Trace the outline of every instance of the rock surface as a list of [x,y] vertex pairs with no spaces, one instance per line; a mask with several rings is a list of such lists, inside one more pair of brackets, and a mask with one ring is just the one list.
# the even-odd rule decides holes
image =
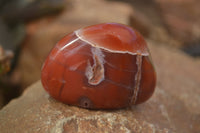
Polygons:
[[[29,132],[36,132],[47,133],[51,132],[54,133],[71,132],[69,133],[78,132],[127,132],[162,132],[173,131],[172,127],[166,119],[166,116],[161,114],[160,111],[162,112],[158,105],[156,105],[152,106],[153,101],[150,102],[137,107],[133,107],[129,109],[118,110],[114,111],[92,111],[84,109],[68,106],[58,102],[49,97],[49,96],[42,88],[40,81],[39,81],[28,89],[20,99],[14,100],[8,105],[0,111],[0,127],[2,133],[10,132],[23,133],[24,131]],[[155,110],[152,108],[156,106]]]
[[4,100],[3,92],[4,91],[0,90],[0,110],[3,106]]
[[[31,20],[42,16],[47,15],[61,11],[67,3],[64,2],[64,0],[32,0],[28,1],[24,0],[12,1],[14,0],[9,0],[1,7],[0,12],[2,19],[10,23],[22,22]],[[12,11],[9,10],[13,9],[12,10]]]
[[161,14],[164,20],[164,22],[171,35],[176,39],[180,41],[186,45],[192,45],[195,43],[199,43],[200,33],[200,12],[199,8],[200,2],[199,0],[155,0],[155,1],[159,6]]
[[0,128],[2,133],[11,132],[21,133],[24,132],[54,133],[56,132],[60,133],[71,132],[122,132],[127,132],[163,133],[171,132],[186,133],[200,133],[200,92],[199,88],[200,84],[200,71],[196,71],[200,68],[200,60],[191,58],[185,55],[181,52],[164,46],[155,45],[156,42],[148,41],[152,55],[152,56],[157,72],[158,79],[156,91],[150,100],[143,104],[137,106],[133,106],[130,108],[118,110],[88,110],[66,105],[59,102],[53,99],[44,91],[40,81],[29,87],[20,98],[12,101],[0,111]]

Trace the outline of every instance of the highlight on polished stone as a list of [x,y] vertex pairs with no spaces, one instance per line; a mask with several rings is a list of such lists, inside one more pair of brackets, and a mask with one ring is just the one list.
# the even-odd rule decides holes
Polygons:
[[132,105],[142,103],[148,100],[152,95],[154,91],[156,83],[156,75],[147,45],[143,37],[135,30],[125,25],[116,23],[104,23],[83,28],[75,31],[67,35],[58,42],[52,50],[45,61],[42,68],[41,80],[45,90],[55,99],[64,103],[90,109],[114,109],[128,107]]

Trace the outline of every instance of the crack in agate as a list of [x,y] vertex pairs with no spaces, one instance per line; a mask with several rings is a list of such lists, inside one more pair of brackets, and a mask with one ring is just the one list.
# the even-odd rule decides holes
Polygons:
[[88,83],[92,85],[97,85],[102,81],[104,80],[104,56],[102,52],[99,48],[92,48],[91,51],[93,55],[93,59],[94,63],[92,66],[90,62],[88,59],[88,64],[86,69],[85,74],[88,80]]
[[125,85],[124,84],[115,82],[109,79],[105,79],[105,81],[117,86],[120,87],[124,88],[129,90],[133,88],[132,87]]
[[135,76],[135,86],[132,98],[131,99],[131,103],[130,104],[132,104],[132,103],[135,104],[137,100],[138,93],[140,88],[141,74],[142,60],[142,55],[139,55],[139,53],[136,57],[137,72]]
[[138,50],[137,53],[132,52],[128,51],[124,51],[112,50],[111,49],[100,46],[97,44],[95,44],[83,38],[80,34],[80,31],[83,29],[79,29],[79,30],[74,31],[75,35],[81,40],[84,42],[86,42],[92,46],[98,48],[100,48],[107,51],[114,53],[127,53],[133,55],[137,55],[138,53],[142,55],[143,56],[149,56],[149,53],[143,53]]
[[123,71],[131,73],[135,73],[137,71],[132,71],[128,69],[123,69],[125,68],[122,69],[113,65],[110,63],[108,63],[105,59],[105,64],[107,64],[107,66],[120,71]]

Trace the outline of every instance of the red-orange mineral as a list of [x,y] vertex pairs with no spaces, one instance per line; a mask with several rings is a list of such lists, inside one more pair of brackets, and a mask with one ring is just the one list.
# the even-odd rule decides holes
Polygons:
[[41,79],[43,85],[45,89],[53,98],[70,105],[74,105],[86,108],[95,109],[109,109],[122,108],[141,103],[149,99],[154,91],[156,80],[156,74],[152,64],[150,54],[146,43],[142,36],[136,31],[131,28],[121,24],[113,23],[105,23],[87,27],[82,29],[77,30],[61,39],[52,50],[43,65]]

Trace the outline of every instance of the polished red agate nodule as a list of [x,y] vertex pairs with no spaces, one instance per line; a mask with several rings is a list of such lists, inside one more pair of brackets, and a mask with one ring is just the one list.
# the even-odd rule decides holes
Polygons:
[[46,91],[54,98],[65,103],[91,109],[113,109],[126,107],[144,102],[150,98],[153,94],[156,82],[156,74],[152,64],[150,54],[146,43],[142,36],[136,31],[131,28],[121,24],[113,23],[105,23],[87,27],[76,31],[66,36],[60,40],[52,50],[43,65],[41,79],[43,85]]

